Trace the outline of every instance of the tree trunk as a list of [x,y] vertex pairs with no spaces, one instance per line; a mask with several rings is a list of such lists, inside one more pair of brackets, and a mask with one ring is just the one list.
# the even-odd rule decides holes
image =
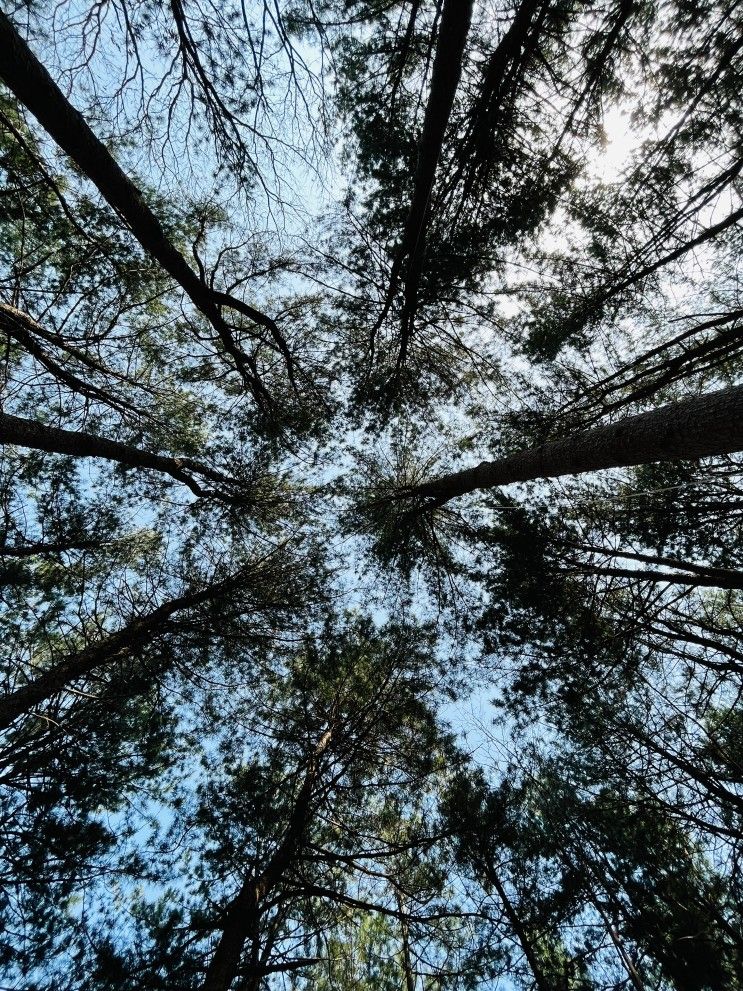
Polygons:
[[244,882],[238,894],[228,907],[221,933],[205,975],[202,991],[228,991],[235,978],[246,941],[252,936],[254,943],[258,938],[258,930],[260,918],[259,897],[254,878],[250,877]]
[[198,472],[213,481],[222,484],[229,483],[229,478],[188,458],[178,458],[151,453],[126,444],[83,432],[65,430],[0,412],[0,443],[78,457],[94,457],[116,462],[134,468],[157,471],[168,475],[186,485],[196,495],[200,497],[217,494],[205,489],[192,477],[191,472]]
[[0,557],[23,558],[46,555],[54,555],[70,551],[99,549],[110,542],[103,539],[99,540],[79,539],[62,540],[54,542],[39,542],[24,544],[10,544],[0,543]]
[[666,583],[672,585],[688,586],[694,588],[703,587],[733,590],[743,590],[743,572],[732,572],[726,576],[712,576],[679,572],[624,568],[587,563],[577,563],[573,566],[558,569],[558,574],[569,575],[592,575],[608,577],[625,578],[632,581],[649,581],[655,583]]
[[400,247],[393,263],[386,300],[375,330],[380,327],[390,309],[403,263],[406,257],[410,258],[408,275],[406,281],[406,311],[401,338],[399,364],[404,364],[421,267],[425,240],[426,219],[435,176],[461,73],[463,56],[474,6],[473,0],[444,0],[431,78],[431,84],[419,146],[412,198]]
[[138,617],[122,629],[76,654],[70,655],[50,669],[38,675],[35,680],[11,692],[0,700],[0,730],[7,728],[14,720],[40,703],[62,691],[71,683],[90,674],[97,669],[118,659],[123,659],[139,646],[151,641],[167,629],[167,621],[176,613],[208,602],[227,592],[243,579],[245,573],[241,572],[197,592],[192,592],[167,602],[146,615]]
[[407,221],[401,250],[403,254],[409,253],[414,256],[422,240],[426,213],[437,167],[461,72],[463,56],[472,14],[473,0],[445,0],[439,30],[436,52],[432,69],[431,86],[419,147],[413,195]]
[[743,385],[666,405],[654,410],[527,449],[493,462],[483,462],[474,467],[446,475],[401,491],[400,498],[422,498],[429,509],[470,492],[538,479],[679,459],[691,460],[743,450]]
[[523,951],[534,979],[534,984],[538,991],[552,991],[551,985],[543,971],[535,947],[526,927],[522,922],[518,913],[511,902],[498,876],[497,870],[490,864],[486,862],[485,869],[487,879],[495,889],[501,901],[506,916]]
[[167,271],[214,327],[223,345],[257,399],[263,392],[253,359],[239,347],[220,311],[220,306],[229,306],[268,330],[285,359],[291,377],[293,360],[274,320],[248,304],[229,295],[216,292],[194,271],[166,233],[160,221],[147,204],[141,191],[122,170],[107,148],[95,135],[77,109],[73,107],[4,13],[0,10],[0,49],[4,53],[0,65],[0,78],[79,168],[94,184],[108,203],[125,219],[138,243]]
[[[238,894],[228,907],[220,938],[216,946],[205,976],[201,991],[228,991],[236,976],[245,944],[251,936],[256,947],[260,935],[261,901],[277,885],[292,862],[312,816],[313,795],[320,770],[320,760],[333,739],[333,732],[330,728],[322,734],[309,758],[301,787],[296,799],[285,831],[280,843],[262,872],[245,880]],[[260,969],[253,976],[256,985],[267,971]]]
[[542,0],[522,0],[514,15],[513,21],[488,60],[481,91],[472,113],[472,122],[469,128],[471,139],[478,149],[481,160],[486,157],[488,143],[491,139],[502,97],[507,71],[517,65],[525,49],[537,15],[542,7],[542,16],[549,5]]

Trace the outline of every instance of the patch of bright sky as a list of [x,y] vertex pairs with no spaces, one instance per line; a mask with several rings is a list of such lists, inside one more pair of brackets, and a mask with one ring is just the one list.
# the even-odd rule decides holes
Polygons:
[[[242,177],[219,167],[215,146],[207,139],[196,142],[198,130],[189,119],[189,89],[179,96],[171,118],[168,106],[178,74],[157,46],[153,32],[145,30],[137,39],[139,67],[124,41],[124,28],[114,10],[97,10],[95,33],[90,26],[89,0],[72,0],[52,5],[38,17],[43,31],[55,40],[53,45],[31,44],[75,106],[85,111],[96,134],[105,140],[115,119],[117,131],[128,135],[129,143],[116,149],[116,158],[169,198],[185,203],[202,200],[225,207],[233,229],[289,237],[302,235],[310,223],[327,208],[329,197],[337,186],[336,161],[330,137],[323,134],[319,93],[325,89],[327,70],[318,46],[310,40],[293,39],[294,69],[300,76],[301,99],[288,100],[281,90],[282,66],[287,60],[280,47],[264,56],[268,97],[275,109],[278,125],[248,120],[243,133],[262,178],[256,178],[248,169]],[[269,147],[258,138],[251,140],[251,127],[268,128]],[[87,32],[83,49],[80,42],[83,23]],[[199,101],[195,102],[196,116],[200,116]]]
[[605,142],[589,151],[587,158],[587,172],[589,177],[602,180],[604,182],[613,182],[618,179],[633,153],[648,134],[643,134],[634,129],[631,122],[629,109],[621,106],[613,106],[606,111],[603,118],[603,129],[605,136]]

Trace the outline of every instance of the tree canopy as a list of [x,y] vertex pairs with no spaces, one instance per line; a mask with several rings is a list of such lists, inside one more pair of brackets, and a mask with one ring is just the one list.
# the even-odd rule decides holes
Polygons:
[[0,18],[0,986],[21,991],[623,991],[732,991],[743,988],[743,565],[743,288],[743,8],[733,0],[52,0],[5,0]]

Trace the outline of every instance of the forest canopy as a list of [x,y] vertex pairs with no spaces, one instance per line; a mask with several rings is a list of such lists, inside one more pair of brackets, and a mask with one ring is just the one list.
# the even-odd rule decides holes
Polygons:
[[743,5],[725,0],[1,0],[0,30],[0,985],[20,991],[729,991],[743,988],[743,395]]

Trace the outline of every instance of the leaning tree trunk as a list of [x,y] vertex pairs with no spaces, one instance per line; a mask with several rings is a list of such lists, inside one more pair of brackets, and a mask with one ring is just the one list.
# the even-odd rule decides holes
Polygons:
[[180,458],[152,453],[133,446],[88,433],[63,429],[0,412],[0,445],[11,445],[78,457],[105,459],[134,468],[164,473],[188,486],[194,494],[200,497],[211,495],[220,496],[220,492],[206,489],[193,476],[194,472],[225,488],[222,497],[232,498],[227,491],[228,487],[235,484],[229,477],[189,458]]
[[431,508],[478,489],[487,489],[514,483],[605,469],[680,459],[694,459],[743,451],[743,385],[667,405],[654,410],[527,449],[492,462],[483,462],[474,467],[440,477],[402,491],[400,497],[423,498]]
[[0,698],[0,730],[6,729],[19,717],[30,711],[36,706],[63,691],[75,682],[112,663],[123,660],[170,629],[169,620],[177,613],[203,605],[231,592],[243,580],[244,572],[240,572],[224,580],[166,602],[146,615],[136,617],[126,626],[75,654],[69,655],[50,668],[37,675],[35,679]]
[[[294,803],[284,835],[263,871],[246,879],[237,895],[229,905],[223,916],[222,933],[216,944],[200,991],[228,991],[235,979],[246,942],[252,936],[256,947],[259,939],[261,916],[267,909],[260,903],[280,881],[293,862],[313,814],[313,797],[320,771],[320,761],[333,740],[333,731],[330,727],[321,736],[309,757],[301,788]],[[274,968],[257,965],[245,986],[252,991],[260,986],[261,980]],[[316,957],[292,962],[284,969],[291,970],[316,962]]]
[[229,307],[268,330],[286,362],[289,375],[293,377],[293,358],[274,320],[256,308],[229,294],[216,291],[194,270],[168,235],[160,220],[148,205],[142,192],[123,171],[106,147],[93,132],[81,114],[67,99],[5,14],[0,9],[0,78],[79,168],[96,186],[106,201],[124,218],[137,241],[174,279],[216,330],[225,350],[231,357],[256,399],[261,400],[265,390],[259,378],[254,360],[235,340],[230,326],[222,315],[221,307]]

